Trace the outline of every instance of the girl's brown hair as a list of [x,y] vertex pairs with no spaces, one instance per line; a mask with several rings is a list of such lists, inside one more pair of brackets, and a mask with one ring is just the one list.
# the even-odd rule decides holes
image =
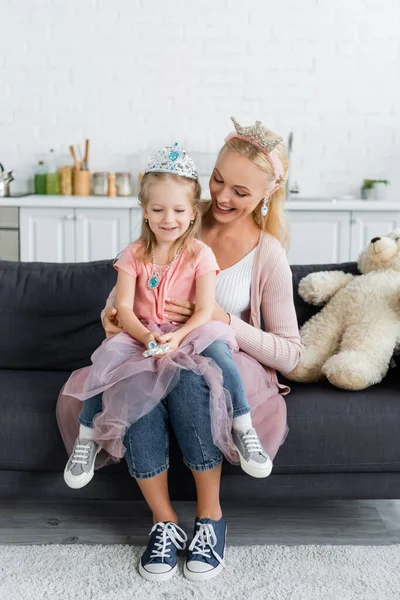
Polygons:
[[[232,138],[225,143],[220,152],[221,153],[227,149],[247,158],[267,175],[268,183],[266,194],[268,196],[268,190],[272,190],[278,183],[278,189],[268,197],[268,211],[266,217],[261,216],[262,199],[253,212],[254,219],[262,231],[268,232],[279,240],[285,249],[288,245],[289,238],[284,211],[284,203],[286,196],[286,187],[289,165],[287,154],[284,144],[281,141],[272,152],[276,153],[281,161],[284,171],[283,175],[276,181],[274,170],[272,165],[265,154],[255,146],[244,140],[236,138]],[[278,136],[271,131],[263,128],[267,139],[276,139]]]
[[[178,183],[188,188],[188,195],[193,207],[196,212],[194,220],[185,233],[172,244],[169,254],[168,261],[172,260],[178,248],[183,247],[191,253],[193,252],[192,247],[192,241],[197,238],[201,238],[201,186],[197,180],[174,174],[149,172],[142,177],[138,198],[142,207],[147,207],[150,197],[151,186],[158,182],[171,178]],[[139,259],[145,261],[151,261],[152,257],[152,253],[156,245],[156,238],[143,216],[142,220],[141,233],[139,239],[142,243],[142,250],[139,255]]]

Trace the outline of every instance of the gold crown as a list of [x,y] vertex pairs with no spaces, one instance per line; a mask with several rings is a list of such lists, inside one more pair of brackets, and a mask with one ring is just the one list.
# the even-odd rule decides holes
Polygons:
[[230,117],[235,127],[236,132],[241,136],[246,139],[251,143],[255,144],[262,147],[268,153],[272,151],[283,139],[282,137],[275,138],[271,139],[267,139],[265,132],[260,121],[256,121],[254,126],[243,127],[238,123],[234,117]]

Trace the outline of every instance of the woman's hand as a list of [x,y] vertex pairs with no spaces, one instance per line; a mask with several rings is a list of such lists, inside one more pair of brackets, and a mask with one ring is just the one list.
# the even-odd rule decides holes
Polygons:
[[105,311],[102,324],[106,334],[106,337],[110,337],[117,334],[122,332],[123,330],[119,322],[117,314],[117,309],[113,307],[107,307]]
[[165,313],[166,317],[170,322],[185,323],[193,314],[195,306],[188,301],[178,299],[168,298],[165,304]]
[[[193,315],[194,309],[194,304],[184,300],[168,298],[165,307],[166,316],[169,321],[174,322],[184,323]],[[213,320],[221,321],[227,324],[230,324],[230,317],[216,302],[213,313]]]
[[212,316],[213,320],[220,321],[230,325],[231,319],[230,320],[230,315],[223,310],[216,302],[215,305]]

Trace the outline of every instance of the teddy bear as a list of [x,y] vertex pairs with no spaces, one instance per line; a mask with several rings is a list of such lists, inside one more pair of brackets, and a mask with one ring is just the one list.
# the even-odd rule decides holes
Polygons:
[[380,382],[387,372],[394,352],[400,350],[400,228],[385,236],[374,237],[358,257],[359,276],[339,271],[310,273],[299,282],[299,294],[306,302],[318,306],[325,305],[322,310],[303,325],[300,331],[302,343],[301,359],[295,369],[284,375],[290,380],[304,382],[315,382],[326,377],[330,383],[340,388],[350,390],[360,390]]

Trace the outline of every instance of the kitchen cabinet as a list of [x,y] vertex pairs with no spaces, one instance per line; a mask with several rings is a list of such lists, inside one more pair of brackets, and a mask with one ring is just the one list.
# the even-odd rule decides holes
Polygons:
[[130,211],[126,209],[108,210],[110,209],[75,209],[75,261],[79,262],[83,262],[113,258],[117,256],[120,251],[129,244],[131,240],[130,233]]
[[115,257],[130,241],[130,209],[111,209],[43,208],[21,207],[20,212],[20,261],[58,262],[76,262],[109,259]]
[[67,208],[20,208],[20,261],[55,262],[73,262],[75,259],[75,248],[74,211]]
[[387,211],[380,213],[364,211],[351,213],[351,245],[350,260],[354,261],[372,238],[389,232],[396,228],[400,228],[400,212],[395,212]]
[[[89,261],[113,258],[127,245],[139,237],[141,224],[141,210],[136,197],[122,198],[47,196],[31,196],[15,199],[0,198],[0,254],[0,258],[18,260],[18,252],[14,249],[18,241],[18,225],[14,221],[19,209],[19,250],[20,260],[29,261],[61,262]],[[296,200],[286,202],[286,214],[290,231],[290,247],[288,255],[290,264],[328,264],[356,260],[359,253],[373,236],[383,235],[400,226],[400,201],[345,201],[309,199]],[[13,232],[1,231],[6,227],[11,228]]]
[[287,212],[290,234],[290,245],[288,256],[289,264],[324,264],[356,261],[360,253],[372,238],[380,235],[384,235],[396,228],[400,228],[400,211],[378,210],[365,211],[353,210],[342,211],[338,210],[293,210]]
[[326,264],[344,262],[349,260],[351,243],[350,236],[350,225],[351,219],[349,211],[293,211],[288,214],[288,219],[290,235],[290,244],[288,258],[290,264],[309,264],[322,263]]

